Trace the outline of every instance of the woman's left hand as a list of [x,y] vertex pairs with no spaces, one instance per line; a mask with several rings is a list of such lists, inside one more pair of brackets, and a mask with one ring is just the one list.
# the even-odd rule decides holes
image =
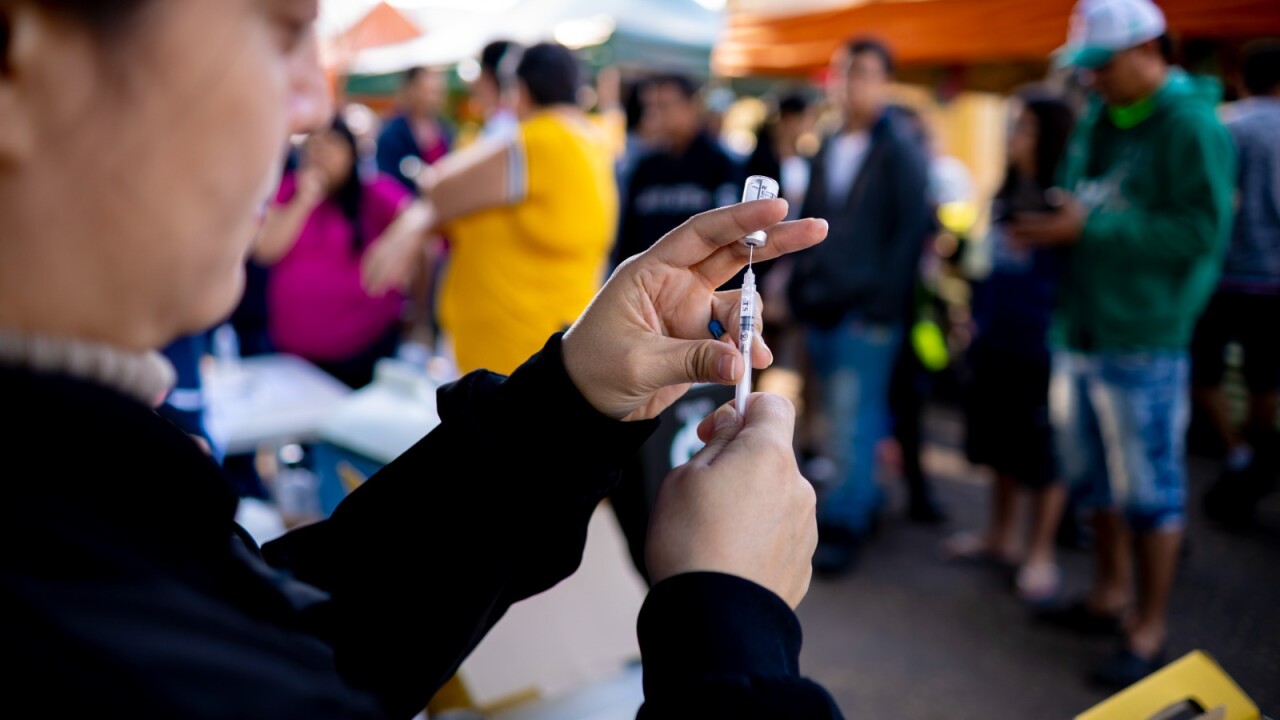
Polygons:
[[[744,372],[741,354],[735,343],[711,338],[707,328],[712,319],[719,320],[732,338],[738,335],[739,292],[717,293],[715,289],[732,278],[746,265],[748,252],[741,239],[750,232],[767,228],[768,243],[754,254],[757,262],[810,247],[826,238],[827,222],[812,219],[781,223],[788,210],[783,200],[762,200],[730,206],[697,215],[659,240],[652,248],[622,264],[563,339],[562,352],[568,374],[588,402],[603,414],[617,419],[638,420],[656,417],[697,381],[734,385]],[[773,357],[756,334],[752,364],[758,368],[768,367]]]

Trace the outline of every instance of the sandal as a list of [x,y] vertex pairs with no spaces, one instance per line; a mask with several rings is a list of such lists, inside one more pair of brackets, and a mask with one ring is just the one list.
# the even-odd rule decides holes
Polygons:
[[1062,576],[1060,568],[1054,563],[1037,562],[1025,564],[1019,568],[1016,578],[1016,589],[1018,597],[1023,601],[1032,605],[1044,605],[1056,599],[1061,589],[1061,582]]
[[1119,635],[1122,627],[1122,618],[1120,614],[1100,614],[1091,609],[1083,599],[1065,605],[1043,610],[1036,615],[1038,621],[1085,635]]
[[1149,659],[1141,657],[1127,647],[1123,647],[1101,664],[1094,672],[1090,678],[1092,682],[1100,687],[1113,691],[1118,691],[1128,687],[1154,673],[1165,665],[1165,653],[1162,649]]
[[962,532],[951,536],[942,542],[940,546],[941,555],[945,560],[955,562],[968,562],[978,564],[986,564],[1009,568],[1016,567],[1018,560],[1005,553],[992,548],[984,537],[976,533],[968,532]]

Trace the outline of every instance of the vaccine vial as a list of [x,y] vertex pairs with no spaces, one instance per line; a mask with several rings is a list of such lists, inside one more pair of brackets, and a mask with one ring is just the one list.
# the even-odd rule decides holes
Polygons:
[[[742,200],[744,202],[765,199],[773,199],[779,197],[779,185],[777,181],[766,176],[753,175],[746,180]],[[756,231],[744,237],[743,242],[753,248],[763,247],[766,243],[766,235],[764,231]]]

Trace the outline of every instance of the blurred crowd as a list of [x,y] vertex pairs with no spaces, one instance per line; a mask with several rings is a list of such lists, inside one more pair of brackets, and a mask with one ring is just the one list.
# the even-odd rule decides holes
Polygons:
[[[483,124],[478,133],[460,133],[445,71],[422,67],[403,73],[396,114],[378,119],[365,106],[345,105],[328,128],[296,142],[251,261],[249,291],[232,321],[243,353],[282,352],[304,357],[354,389],[368,384],[381,357],[445,358],[447,376],[483,368],[505,375],[574,322],[612,271],[694,214],[738,202],[747,176],[776,178],[794,216],[828,221],[829,238],[818,247],[756,268],[765,305],[761,329],[776,361],[758,386],[787,393],[803,412],[797,447],[806,475],[820,489],[818,574],[836,576],[855,571],[860,553],[873,552],[887,482],[902,477],[911,521],[945,522],[921,461],[924,410],[935,394],[963,408],[969,458],[993,471],[989,524],[948,538],[940,550],[956,561],[988,561],[1016,567],[1016,593],[1049,621],[1080,632],[1116,632],[1121,648],[1096,671],[1098,680],[1121,687],[1160,667],[1170,631],[1164,620],[1187,524],[1186,437],[1193,413],[1206,419],[1222,455],[1222,475],[1205,500],[1210,517],[1237,528],[1247,526],[1280,470],[1277,418],[1280,360],[1280,45],[1252,45],[1241,60],[1243,99],[1221,109],[1223,83],[1180,70],[1160,10],[1145,0],[1124,0],[1080,21],[1077,48],[1056,60],[1070,71],[1011,98],[1005,175],[991,198],[978,198],[962,164],[942,154],[921,114],[893,101],[894,49],[872,38],[853,38],[832,57],[825,89],[782,83],[762,98],[769,108],[749,150],[724,141],[716,89],[686,75],[601,72],[586,95],[581,62],[564,46],[492,42],[464,101]],[[165,411],[202,435],[198,360],[210,339],[193,336],[169,348],[181,380]],[[1063,599],[1055,546],[1088,537],[1097,559],[1093,587],[1083,599]],[[980,205],[979,221],[955,228],[945,213],[957,201]],[[945,278],[967,284],[963,307],[938,291]],[[1105,49],[1091,41],[1121,35]]]

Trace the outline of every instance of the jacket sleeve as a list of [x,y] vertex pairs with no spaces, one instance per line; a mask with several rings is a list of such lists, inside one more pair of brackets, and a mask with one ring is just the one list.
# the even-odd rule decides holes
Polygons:
[[927,159],[921,151],[900,139],[893,147],[886,166],[892,168],[893,196],[894,205],[891,231],[887,237],[888,244],[882,251],[888,295],[877,295],[878,301],[892,304],[887,307],[880,307],[876,314],[883,317],[901,317],[909,303],[917,281],[922,246],[933,225],[933,215],[929,195],[929,181]]
[[352,683],[376,692],[390,715],[412,716],[449,677],[512,603],[550,588],[578,567],[585,542],[587,524],[596,505],[612,488],[620,462],[635,452],[656,426],[656,422],[620,423],[602,416],[587,403],[568,378],[560,356],[560,336],[554,336],[540,353],[505,379],[486,372],[473,373],[439,392],[442,425],[347,498],[327,521],[293,532],[263,549],[267,561],[331,596],[304,614],[307,628],[333,646],[339,672]]
[[745,579],[717,573],[691,573],[668,579],[653,587],[642,609],[639,621],[639,638],[643,657],[645,702],[638,720],[668,720],[674,718],[749,718],[763,720],[835,720],[843,717],[830,695],[821,686],[800,676],[798,667],[801,636],[799,623],[791,609],[776,595]]
[[1228,133],[1212,118],[1196,114],[1171,129],[1168,143],[1160,149],[1167,155],[1159,165],[1168,169],[1168,190],[1155,206],[1116,210],[1100,208],[1090,213],[1079,240],[1081,247],[1092,253],[1111,255],[1139,262],[1187,262],[1214,252],[1223,241],[1231,221],[1235,179],[1234,152]]
[[639,236],[635,207],[637,193],[635,188],[645,182],[644,162],[642,158],[633,169],[631,176],[626,183],[626,188],[621,204],[617,237],[610,259],[610,268],[615,269],[633,255],[643,250]]
[[417,184],[411,179],[406,177],[401,169],[401,163],[404,158],[415,153],[415,148],[406,144],[402,119],[394,119],[383,130],[378,139],[375,159],[379,171],[394,178],[408,189],[415,189]]

